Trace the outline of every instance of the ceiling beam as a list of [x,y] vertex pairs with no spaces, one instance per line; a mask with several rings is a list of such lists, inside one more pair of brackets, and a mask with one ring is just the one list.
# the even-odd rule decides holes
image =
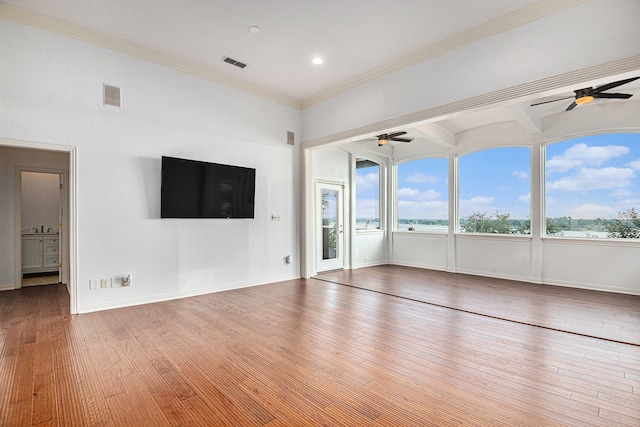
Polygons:
[[532,134],[538,134],[542,132],[542,125],[541,120],[529,103],[520,103],[516,104],[508,105],[505,108],[525,130]]
[[436,123],[430,123],[428,124],[420,125],[413,128],[416,132],[422,134],[422,136],[431,141],[443,146],[448,147],[454,147],[456,144],[456,137],[454,133],[442,126]]

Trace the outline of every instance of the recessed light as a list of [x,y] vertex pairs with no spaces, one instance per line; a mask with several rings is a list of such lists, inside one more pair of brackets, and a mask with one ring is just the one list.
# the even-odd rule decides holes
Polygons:
[[261,29],[257,26],[250,26],[248,29],[249,32],[255,34],[256,34],[260,33]]
[[312,61],[313,64],[318,65],[322,64],[324,62],[322,58],[318,57],[315,57]]

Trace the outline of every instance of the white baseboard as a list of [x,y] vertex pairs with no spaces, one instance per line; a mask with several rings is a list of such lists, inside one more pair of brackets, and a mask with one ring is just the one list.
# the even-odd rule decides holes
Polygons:
[[390,265],[394,265],[408,267],[425,269],[439,271],[447,271],[447,269],[440,266],[433,266],[418,264],[406,263],[394,262],[392,263],[387,263]]
[[485,277],[501,279],[552,286],[566,287],[604,292],[616,293],[634,295],[640,295],[640,289],[632,289],[609,286],[605,287],[587,283],[565,281],[537,280],[531,277],[508,275],[493,273],[488,273],[484,271],[466,270],[457,269],[456,271],[446,270],[439,267],[432,267],[421,265],[413,265],[405,263],[390,263],[388,264],[410,267],[420,268],[439,271],[447,271],[454,274],[466,274]]
[[500,279],[510,280],[531,283],[542,283],[530,277],[512,275],[496,273],[491,273],[484,271],[467,270],[461,269],[456,269],[455,273],[486,277]]
[[389,263],[382,261],[377,261],[375,262],[362,263],[360,264],[352,265],[349,267],[345,267],[345,269],[351,269],[355,270],[356,269],[370,267],[383,265],[387,265]]
[[0,284],[0,291],[15,290],[15,284]]
[[604,292],[625,294],[632,295],[640,296],[640,289],[634,289],[614,287],[604,287],[592,284],[579,283],[575,282],[563,281],[543,281],[542,283],[546,285],[553,286],[576,288],[580,289],[597,291]]
[[189,291],[164,294],[151,297],[138,298],[106,303],[83,306],[78,308],[78,313],[80,314],[106,310],[128,307],[172,300],[191,297],[238,289],[276,283],[291,280],[295,280],[300,279],[300,275],[287,278],[281,278],[270,280],[223,286],[214,288],[216,289],[205,288]]

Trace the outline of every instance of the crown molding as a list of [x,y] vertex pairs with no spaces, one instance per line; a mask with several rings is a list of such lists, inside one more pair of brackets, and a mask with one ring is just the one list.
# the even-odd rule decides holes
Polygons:
[[210,69],[192,63],[131,42],[83,27],[0,2],[0,18],[52,32],[141,59],[161,65],[253,95],[267,99],[295,109],[301,109],[301,102],[297,99],[292,98],[256,85],[225,76]]
[[515,11],[427,46],[398,59],[355,77],[303,100],[292,98],[260,86],[229,77],[215,71],[134,43],[83,27],[0,2],[0,17],[11,21],[49,31],[161,65],[253,95],[267,99],[295,109],[304,109],[357,87],[401,70],[408,68],[464,46],[523,25],[572,7],[588,2],[590,0],[543,0],[526,7]]
[[510,87],[443,105],[392,118],[334,134],[302,142],[303,148],[310,149],[385,131],[389,129],[414,125],[420,122],[434,121],[440,118],[502,104],[512,103],[518,100],[525,100],[543,92],[564,88],[590,81],[628,73],[637,73],[640,69],[640,54],[578,70],[573,71]]
[[432,44],[346,81],[305,99],[301,103],[304,109],[357,87],[399,71],[426,61],[475,42],[507,31],[590,1],[591,0],[544,0],[502,16]]

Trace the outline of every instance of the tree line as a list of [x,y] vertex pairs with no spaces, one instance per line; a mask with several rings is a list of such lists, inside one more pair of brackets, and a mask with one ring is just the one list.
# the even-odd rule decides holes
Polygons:
[[[640,238],[640,216],[634,208],[631,208],[619,213],[616,219],[609,220],[600,218],[596,219],[575,219],[569,216],[546,219],[546,235],[561,236],[568,230],[602,231],[607,233],[608,238]],[[493,215],[489,215],[485,212],[475,212],[468,216],[461,218],[460,223],[461,231],[471,233],[526,234],[530,234],[530,220],[518,219],[511,218],[509,213],[501,213],[497,212]]]

